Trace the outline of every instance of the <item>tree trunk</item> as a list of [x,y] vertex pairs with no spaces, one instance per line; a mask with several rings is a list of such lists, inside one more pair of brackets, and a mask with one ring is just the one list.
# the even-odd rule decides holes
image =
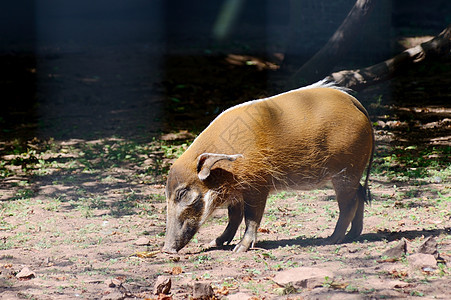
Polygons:
[[372,66],[361,69],[353,70],[345,70],[338,72],[332,73],[327,79],[335,81],[338,85],[350,88],[357,91],[362,89],[367,86],[377,83],[390,78],[398,71],[411,65],[432,57],[438,57],[447,55],[451,56],[451,24],[438,35],[432,39],[417,46],[406,50],[392,58]]
[[294,88],[304,84],[318,80],[322,78],[331,71],[333,67],[347,51],[351,47],[355,35],[357,35],[368,15],[376,3],[374,0],[357,0],[350,12],[343,22],[326,44],[308,61],[293,75],[289,83],[289,88]]

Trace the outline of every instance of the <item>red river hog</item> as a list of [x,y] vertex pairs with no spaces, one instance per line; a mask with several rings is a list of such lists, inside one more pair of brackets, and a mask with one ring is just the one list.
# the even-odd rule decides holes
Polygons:
[[[244,252],[254,245],[269,192],[284,189],[311,190],[332,182],[339,208],[339,216],[333,234],[327,239],[327,243],[338,243],[354,239],[360,235],[363,227],[364,203],[369,200],[368,178],[374,151],[374,134],[367,111],[354,97],[332,83],[322,81],[315,84],[263,99],[247,102],[230,108],[222,113],[198,136],[187,150],[175,161],[170,170],[166,187],[167,209],[167,224],[163,252],[175,253],[186,245],[216,208],[227,207],[229,222],[223,233],[211,242],[210,246],[221,246],[232,241],[244,216],[246,229],[244,235],[233,251]],[[363,186],[359,183],[367,166],[366,178]],[[350,231],[346,232],[351,223]]]

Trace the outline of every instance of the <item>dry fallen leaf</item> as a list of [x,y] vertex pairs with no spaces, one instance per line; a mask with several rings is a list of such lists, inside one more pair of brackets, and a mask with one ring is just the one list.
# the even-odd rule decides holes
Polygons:
[[333,282],[330,286],[334,289],[345,289],[348,285],[347,283],[343,283]]
[[433,275],[435,273],[435,269],[427,268],[422,268],[422,274],[427,275]]
[[378,263],[391,262],[395,262],[399,260],[396,258],[386,258],[388,259],[378,260],[377,261]]
[[182,273],[183,271],[181,267],[173,267],[171,271],[169,273],[173,275],[178,275]]
[[141,258],[151,258],[155,256],[156,255],[162,251],[158,250],[156,251],[149,251],[151,252],[147,251],[137,252],[133,255]]
[[287,222],[285,221],[276,221],[275,223],[274,221],[274,226],[281,227],[285,227],[287,224]]
[[265,228],[260,228],[259,227],[258,232],[263,233],[270,233],[270,230]]
[[408,273],[405,271],[401,271],[393,270],[388,272],[393,278],[404,278],[408,276]]
[[170,293],[170,291],[172,283],[171,278],[164,276],[159,276],[157,279],[157,280],[154,287],[154,294],[157,295],[164,294],[166,295]]
[[224,295],[224,296],[229,294],[229,290],[226,286],[222,286],[222,287],[215,290],[215,294],[217,294]]
[[67,279],[67,277],[65,276],[58,276],[54,278],[58,281],[66,281]]

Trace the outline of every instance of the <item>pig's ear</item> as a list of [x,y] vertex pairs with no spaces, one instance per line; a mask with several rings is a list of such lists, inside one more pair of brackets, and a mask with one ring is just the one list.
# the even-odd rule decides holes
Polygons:
[[198,178],[203,181],[203,180],[207,179],[214,164],[221,160],[225,160],[234,161],[238,158],[242,158],[244,156],[241,154],[230,155],[224,154],[206,153],[202,153],[198,158],[197,168]]

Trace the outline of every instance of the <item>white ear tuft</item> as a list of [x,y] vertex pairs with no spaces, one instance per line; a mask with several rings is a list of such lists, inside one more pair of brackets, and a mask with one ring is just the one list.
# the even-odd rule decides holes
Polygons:
[[212,168],[214,164],[221,160],[225,160],[234,161],[238,158],[242,158],[245,157],[241,154],[230,155],[226,154],[204,153],[200,155],[199,155],[198,159],[197,170],[198,174],[198,178],[203,181],[203,180],[207,179],[210,174]]

